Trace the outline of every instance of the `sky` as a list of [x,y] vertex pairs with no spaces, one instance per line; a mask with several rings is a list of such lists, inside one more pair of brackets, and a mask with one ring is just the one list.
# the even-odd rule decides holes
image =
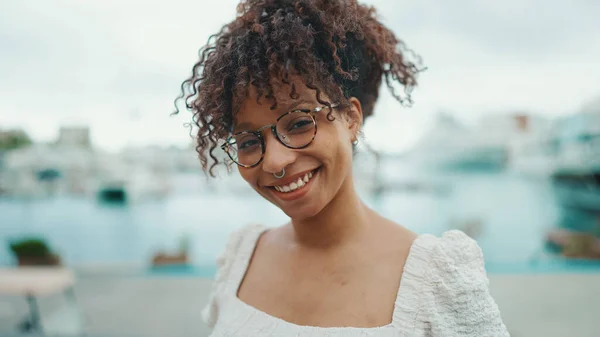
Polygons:
[[[236,0],[207,1],[75,0],[2,0],[0,4],[0,128],[24,128],[37,142],[55,139],[60,126],[90,126],[93,144],[111,150],[147,144],[168,145],[187,145],[191,141],[184,124],[190,119],[188,112],[172,118],[173,100],[179,93],[179,85],[188,75],[197,57],[197,51],[220,26],[234,18]],[[383,22],[402,40],[421,57],[428,70],[420,76],[420,85],[413,93],[413,108],[403,108],[391,98],[384,86],[373,117],[365,122],[364,139],[375,148],[390,152],[404,150],[427,133],[439,112],[451,113],[468,125],[474,125],[485,116],[522,112],[551,117],[575,113],[585,103],[600,95],[600,0],[573,0],[568,2],[555,0],[455,0],[373,0],[364,2],[377,7]]]

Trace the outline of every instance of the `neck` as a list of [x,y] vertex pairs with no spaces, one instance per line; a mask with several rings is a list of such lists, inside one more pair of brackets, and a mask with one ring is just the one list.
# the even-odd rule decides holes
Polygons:
[[369,219],[372,212],[362,201],[355,190],[351,176],[343,184],[338,193],[326,207],[319,213],[313,217],[301,220],[292,220],[296,242],[304,246],[319,248],[333,248],[352,241],[365,231],[371,222]]

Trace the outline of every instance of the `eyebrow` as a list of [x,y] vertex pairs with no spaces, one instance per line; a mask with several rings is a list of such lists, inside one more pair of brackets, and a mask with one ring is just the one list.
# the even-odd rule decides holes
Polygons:
[[[315,103],[309,101],[305,99],[300,99],[295,101],[291,104],[290,104],[284,107],[286,108],[279,111],[286,111],[281,113],[283,114],[290,111],[291,111],[301,104],[310,103]],[[250,130],[252,129],[252,124],[249,122],[242,122],[233,128],[232,133],[240,132]]]

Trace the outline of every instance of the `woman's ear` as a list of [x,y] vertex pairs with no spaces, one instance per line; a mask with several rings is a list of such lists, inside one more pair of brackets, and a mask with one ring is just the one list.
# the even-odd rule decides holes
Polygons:
[[351,142],[356,141],[361,127],[363,123],[363,115],[362,106],[359,100],[353,96],[349,98],[350,107],[347,112],[346,117],[348,124],[349,129],[351,136]]

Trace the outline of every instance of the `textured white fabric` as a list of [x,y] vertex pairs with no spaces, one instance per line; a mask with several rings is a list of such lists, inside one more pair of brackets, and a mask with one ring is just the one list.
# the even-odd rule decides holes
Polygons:
[[248,225],[231,234],[224,253],[217,260],[218,270],[208,304],[202,312],[203,319],[212,329],[211,337],[238,336],[328,336],[332,337],[351,336],[436,336],[452,337],[456,336],[501,337],[509,336],[497,306],[489,293],[482,252],[476,242],[460,231],[448,231],[439,238],[428,234],[420,235],[412,245],[404,270],[395,304],[392,322],[386,326],[371,328],[358,328],[350,327],[328,328],[297,325],[269,315],[241,301],[236,294],[254,250],[258,237],[268,228],[261,225]]

